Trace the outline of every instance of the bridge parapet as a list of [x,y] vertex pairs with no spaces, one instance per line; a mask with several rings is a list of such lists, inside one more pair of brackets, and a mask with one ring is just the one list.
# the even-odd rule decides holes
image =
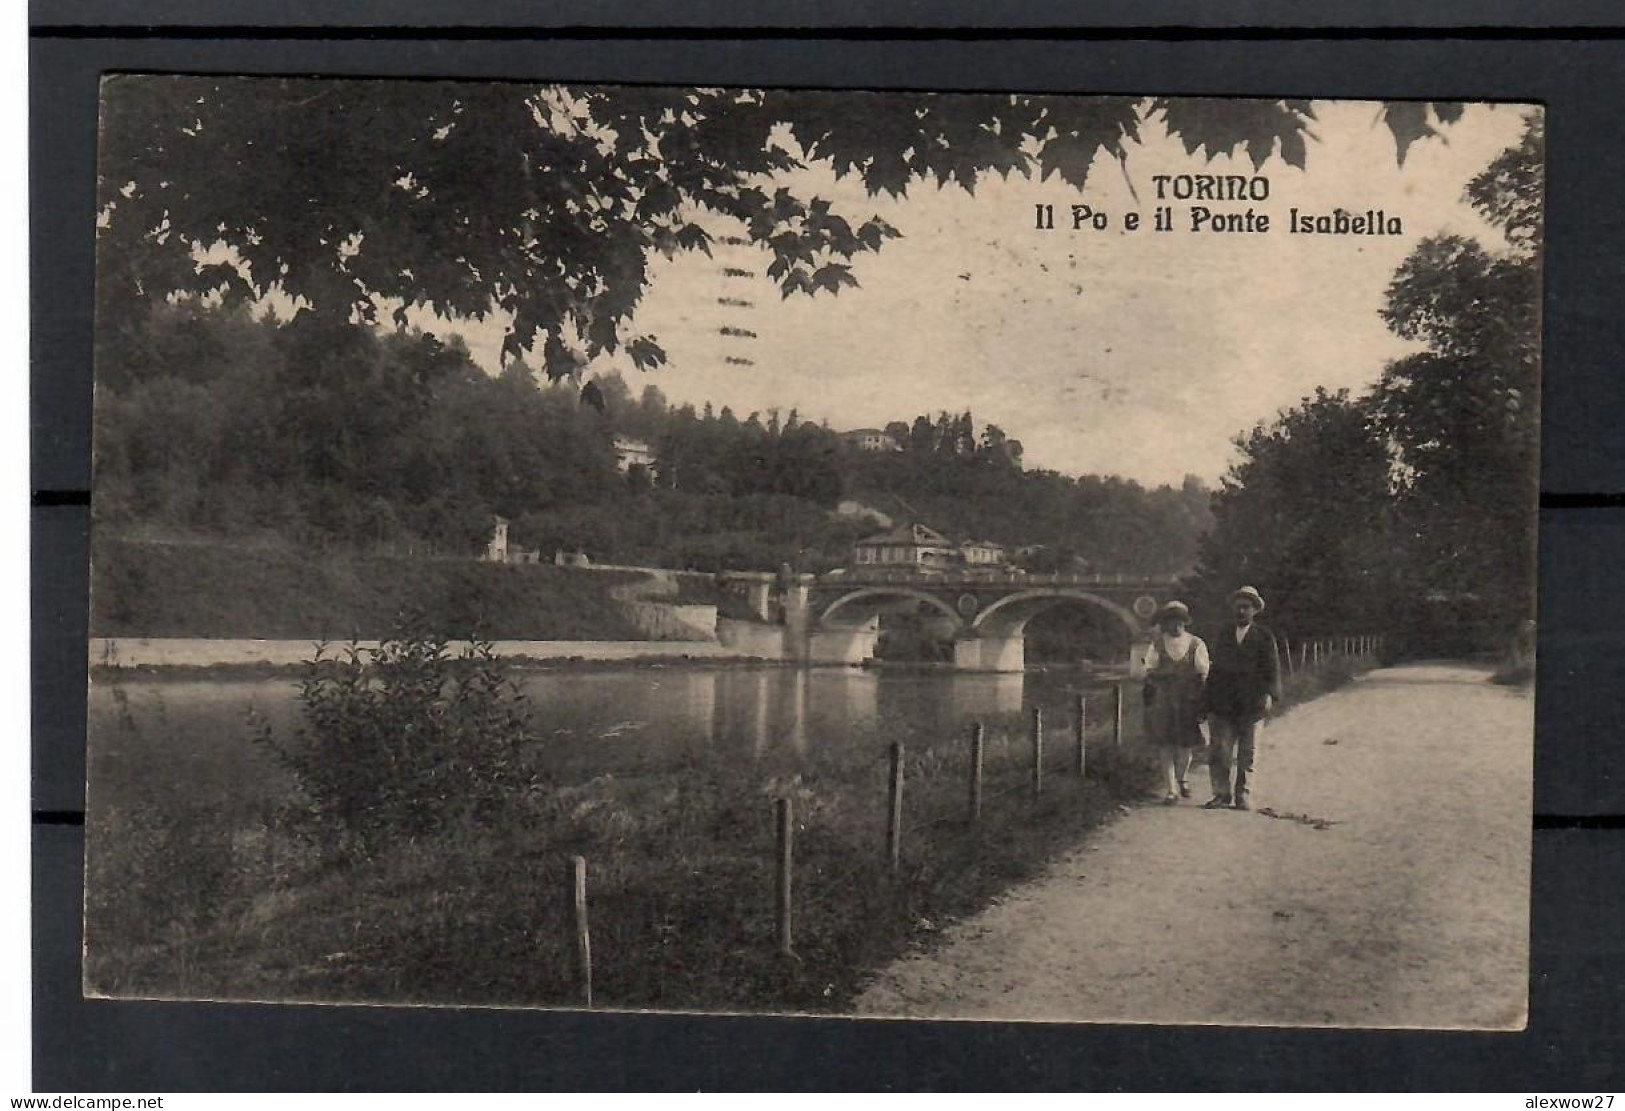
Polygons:
[[818,575],[815,585],[819,588],[832,589],[852,586],[891,585],[975,587],[983,586],[1004,588],[1046,586],[1109,587],[1160,589],[1166,590],[1178,586],[1178,576],[1150,576],[1121,573],[985,573],[958,571],[923,573],[901,570],[863,570]]

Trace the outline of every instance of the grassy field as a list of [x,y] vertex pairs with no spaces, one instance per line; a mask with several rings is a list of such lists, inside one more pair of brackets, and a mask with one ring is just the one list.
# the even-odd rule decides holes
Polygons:
[[[511,821],[486,826],[477,818],[433,837],[394,840],[366,858],[341,856],[292,832],[281,797],[255,805],[198,804],[183,795],[126,809],[92,808],[89,831],[86,982],[93,995],[563,1006],[577,1003],[567,864],[572,853],[588,859],[596,1005],[615,1008],[844,1012],[869,972],[917,945],[929,945],[945,920],[977,910],[1133,802],[1146,798],[1151,781],[1129,698],[1130,744],[1119,750],[1106,733],[1106,714],[1092,709],[1087,778],[1077,777],[1070,721],[1048,721],[1044,791],[1034,796],[1029,722],[1017,713],[987,718],[984,815],[974,824],[968,814],[969,743],[963,736],[912,746],[906,755],[901,866],[893,873],[886,857],[887,754],[820,759],[816,751],[793,772],[769,763],[696,760],[660,775],[604,777],[533,793]],[[776,947],[773,799],[790,798],[795,818],[795,958],[780,957]],[[1303,700],[1346,681],[1354,668],[1336,659],[1318,673],[1289,680],[1289,700]]]
[[477,629],[491,639],[634,640],[641,636],[616,607],[609,592],[614,586],[635,580],[636,575],[539,565],[500,565],[468,559],[439,559],[311,553],[269,548],[234,549],[195,544],[103,539],[92,548],[92,637],[184,637],[306,639],[376,638],[385,634],[405,607],[414,607],[431,626],[461,632]]

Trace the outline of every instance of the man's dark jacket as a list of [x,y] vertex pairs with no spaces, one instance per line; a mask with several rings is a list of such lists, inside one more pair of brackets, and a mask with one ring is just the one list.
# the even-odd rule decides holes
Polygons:
[[1255,623],[1241,644],[1237,645],[1234,626],[1225,627],[1209,642],[1210,670],[1206,687],[1206,701],[1210,713],[1241,724],[1259,720],[1263,715],[1265,694],[1271,695],[1278,704],[1282,698],[1279,660],[1275,638],[1268,628]]

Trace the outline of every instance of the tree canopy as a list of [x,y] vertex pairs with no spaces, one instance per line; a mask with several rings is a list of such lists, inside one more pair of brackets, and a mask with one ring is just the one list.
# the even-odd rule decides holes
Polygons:
[[1393,444],[1396,460],[1397,527],[1413,551],[1402,588],[1412,597],[1456,598],[1470,596],[1476,608],[1509,621],[1534,614],[1536,504],[1538,500],[1542,204],[1544,129],[1539,116],[1532,118],[1519,145],[1507,151],[1471,183],[1467,194],[1482,214],[1506,234],[1506,246],[1491,247],[1452,235],[1425,239],[1399,269],[1388,291],[1384,317],[1395,333],[1424,343],[1424,350],[1387,366],[1374,397],[1377,430]]
[[[1019,173],[1083,186],[1101,159],[1123,161],[1147,120],[1159,116],[1190,152],[1243,155],[1257,166],[1274,153],[1300,168],[1309,157],[1313,111],[1310,101],[838,92],[351,80],[122,76],[104,82],[100,186],[99,298],[104,341],[115,342],[145,301],[185,290],[249,299],[274,291],[342,317],[372,320],[389,311],[403,324],[412,305],[455,318],[506,318],[505,360],[528,352],[553,379],[574,374],[584,360],[623,347],[635,365],[649,369],[666,358],[655,339],[630,331],[652,254],[710,249],[704,214],[725,217],[773,254],[767,271],[786,295],[832,293],[856,283],[850,261],[899,234],[880,217],[836,210],[783,175],[816,163],[861,181],[869,193],[903,194],[918,181],[973,190],[982,175]],[[1401,160],[1412,141],[1460,116],[1460,105],[1405,103],[1383,109]]]
[[1420,351],[1389,363],[1369,396],[1319,394],[1236,440],[1241,456],[1215,500],[1216,528],[1204,543],[1200,588],[1212,602],[1244,580],[1282,598],[1276,619],[1306,636],[1349,632],[1359,623],[1401,631],[1418,650],[1449,651],[1484,648],[1533,613],[1538,465],[1542,208],[1545,130],[1538,114],[1530,118],[1520,143],[1497,158],[1467,186],[1467,199],[1505,237],[1499,244],[1446,235],[1424,238],[1401,264],[1389,285],[1382,314],[1393,333],[1422,345]]
[[[597,375],[587,382],[598,403],[586,403],[572,384],[550,383],[521,358],[493,377],[476,367],[461,344],[418,333],[381,332],[310,312],[286,321],[187,302],[157,304],[116,363],[104,365],[96,396],[96,523],[100,533],[228,546],[255,546],[471,556],[485,549],[497,514],[510,519],[512,543],[543,552],[585,550],[594,560],[680,567],[825,570],[848,563],[853,539],[879,529],[876,514],[923,521],[961,538],[1040,546],[1055,560],[1079,557],[1098,569],[1178,572],[1190,568],[1206,518],[1203,488],[1147,490],[1124,480],[1022,470],[1018,442],[966,412],[919,416],[923,439],[898,451],[860,451],[794,410],[736,415],[730,409],[671,404],[652,383],[636,394],[618,374]],[[618,470],[615,439],[643,440],[654,463]],[[843,499],[860,503],[855,511],[837,512]]]

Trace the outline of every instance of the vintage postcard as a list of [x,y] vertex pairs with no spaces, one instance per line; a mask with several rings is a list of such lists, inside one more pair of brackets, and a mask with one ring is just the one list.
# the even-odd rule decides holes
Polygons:
[[1510,104],[902,93],[129,75],[104,81],[100,136],[84,988],[93,997],[791,1013],[854,1017],[1521,1030],[1527,1018],[1544,133],[1540,108]]

